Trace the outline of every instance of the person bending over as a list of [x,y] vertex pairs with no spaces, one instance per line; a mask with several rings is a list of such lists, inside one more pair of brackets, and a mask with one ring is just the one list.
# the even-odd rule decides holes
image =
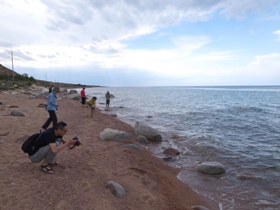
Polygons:
[[43,162],[40,169],[44,172],[47,173],[54,173],[54,172],[51,166],[57,164],[55,160],[57,153],[66,148],[76,143],[76,140],[71,139],[66,141],[62,139],[65,134],[66,134],[67,130],[67,124],[64,122],[60,122],[54,127],[56,128],[50,128],[41,133],[37,139],[35,141],[34,146],[36,153],[32,155],[29,156],[29,158],[33,163],[37,163],[43,161]]
[[95,109],[97,97],[93,96],[95,97],[90,98],[92,99],[87,99],[86,102],[87,107],[89,108],[89,112],[88,117],[92,117],[93,113],[94,110],[95,112]]

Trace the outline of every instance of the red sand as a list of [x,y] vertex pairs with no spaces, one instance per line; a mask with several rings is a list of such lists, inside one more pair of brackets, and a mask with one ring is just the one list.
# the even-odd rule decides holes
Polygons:
[[[67,99],[58,100],[59,108],[57,112],[58,120],[64,120],[68,125],[68,130],[65,139],[77,136],[83,145],[72,150],[64,150],[59,153],[57,159],[59,165],[53,167],[55,174],[46,174],[39,170],[40,163],[36,164],[31,163],[26,154],[22,152],[19,138],[38,132],[48,116],[47,110],[37,105],[46,103],[46,99],[28,99],[28,95],[17,89],[18,95],[0,93],[0,144],[0,209],[29,209],[69,209],[77,210],[81,209],[108,210],[177,210],[192,209],[191,206],[200,205],[213,210],[219,209],[217,204],[197,194],[188,186],[177,179],[178,169],[170,167],[162,160],[157,158],[148,150],[143,147],[143,151],[119,147],[125,143],[132,143],[142,146],[137,142],[131,126],[111,116],[95,111],[93,118],[86,118],[87,109],[81,107],[79,101]],[[125,142],[103,142],[97,137],[104,128],[109,128],[126,131],[130,134],[130,138]],[[117,198],[105,186],[107,182],[112,180],[119,183],[127,190],[123,198]],[[26,116],[11,116],[10,111],[21,111]],[[9,109],[9,105],[19,107]],[[10,93],[13,91],[4,91]]]

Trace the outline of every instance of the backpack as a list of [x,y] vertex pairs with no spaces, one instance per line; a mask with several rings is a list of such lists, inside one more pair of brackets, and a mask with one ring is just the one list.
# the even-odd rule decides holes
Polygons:
[[22,145],[21,149],[22,149],[24,153],[28,153],[29,157],[30,156],[34,154],[38,151],[39,148],[38,148],[34,146],[33,145],[36,139],[39,137],[40,133],[38,133],[31,135]]

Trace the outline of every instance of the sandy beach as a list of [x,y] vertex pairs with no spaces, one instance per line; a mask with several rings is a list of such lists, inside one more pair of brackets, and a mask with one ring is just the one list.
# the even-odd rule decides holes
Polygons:
[[[27,155],[21,149],[22,140],[28,136],[39,131],[48,117],[48,113],[41,104],[46,104],[46,99],[42,98],[32,99],[22,90],[8,90],[0,92],[0,152],[1,156],[0,163],[0,210],[38,209],[99,210],[166,210],[209,209],[214,210],[219,209],[217,204],[193,191],[190,187],[180,181],[177,177],[179,170],[169,166],[161,159],[156,158],[147,148],[137,142],[132,127],[112,116],[104,114],[97,109],[92,119],[87,117],[87,108],[82,108],[79,101],[64,98],[62,92],[58,97],[57,102],[59,106],[57,111],[58,121],[63,120],[68,124],[68,131],[64,139],[78,137],[82,145],[71,150],[66,149],[59,153],[57,159],[59,164],[53,167],[55,174],[46,174],[39,170],[40,163],[35,164],[30,161]],[[101,141],[98,136],[105,128],[110,128],[128,132],[130,135],[129,140],[123,142]],[[123,198],[118,198],[106,187],[107,181],[115,181],[125,188],[126,193]],[[143,148],[143,150],[119,147],[125,143],[133,143]],[[11,111],[21,112],[25,116],[10,116]],[[97,108],[106,105],[100,105],[97,100]]]

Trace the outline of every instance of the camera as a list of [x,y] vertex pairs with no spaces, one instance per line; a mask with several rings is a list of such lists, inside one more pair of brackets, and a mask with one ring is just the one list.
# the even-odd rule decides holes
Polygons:
[[75,144],[70,146],[69,149],[73,149],[74,147],[82,145],[81,144],[81,143],[77,137],[75,137],[72,139],[76,141],[76,143]]

